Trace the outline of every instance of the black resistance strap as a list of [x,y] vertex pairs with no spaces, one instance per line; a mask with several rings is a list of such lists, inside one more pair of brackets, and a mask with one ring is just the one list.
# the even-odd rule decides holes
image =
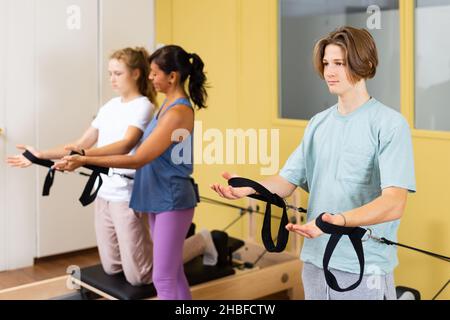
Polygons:
[[42,166],[49,168],[49,170],[46,176],[44,183],[42,195],[44,196],[48,196],[52,185],[53,185],[55,173],[55,169],[50,168],[54,165],[54,162],[50,160],[41,159],[36,157],[32,153],[27,150],[23,153],[24,157],[34,164]]
[[[268,252],[282,252],[285,248],[288,242],[289,232],[285,227],[288,223],[287,209],[285,201],[281,197],[276,194],[272,193],[262,185],[256,182],[246,178],[236,177],[228,180],[228,184],[233,187],[252,187],[258,194],[250,195],[249,197],[266,202],[266,206],[261,234],[263,243]],[[271,233],[271,205],[273,204],[283,209],[282,215],[278,231],[277,242],[275,246]]]
[[[324,222],[322,218],[325,213],[322,213],[315,221],[316,224],[324,233],[331,234],[330,239],[326,247],[323,260],[323,265],[326,281],[330,288],[340,292],[349,291],[355,289],[360,283],[362,279],[364,270],[364,255],[362,243],[364,235],[368,232],[368,236],[367,239],[371,239],[387,245],[394,245],[402,247],[422,253],[447,262],[450,262],[450,257],[443,255],[402,244],[391,241],[385,238],[378,238],[372,234],[372,230],[368,228],[367,230],[360,227],[344,227],[331,224]],[[344,289],[340,288],[334,275],[329,271],[328,266],[330,260],[333,252],[342,235],[347,235],[350,239],[357,255],[360,266],[360,276],[358,281],[354,284]]]
[[[316,226],[324,232],[331,235],[326,247],[323,259],[323,267],[327,284],[334,290],[340,292],[350,291],[358,287],[362,280],[364,272],[364,263],[365,265],[364,253],[362,243],[362,239],[367,230],[360,227],[345,227],[332,224],[323,221],[322,218],[325,213],[323,213],[315,220]],[[343,235],[347,235],[349,238],[357,255],[360,266],[360,272],[359,279],[353,284],[346,288],[341,288],[338,283],[335,277],[328,268],[331,257],[339,241]]]
[[[114,172],[114,169],[105,167],[90,165],[86,165],[82,167],[93,171],[90,175],[80,172],[78,173],[89,177],[81,196],[79,200],[84,207],[90,204],[94,201],[103,182],[101,174],[109,175],[117,175],[130,180],[134,180],[134,177]],[[23,152],[23,156],[33,163],[39,165],[49,168],[44,184],[43,191],[43,196],[48,196],[54,180],[55,170],[50,168],[54,165],[53,161],[38,158],[28,151]],[[199,187],[192,177],[190,180],[193,186],[197,202],[200,202]],[[94,192],[92,192],[93,188],[98,177],[98,185]],[[72,151],[69,155],[79,155],[79,153]]]
[[[87,169],[92,170],[92,172],[87,182],[80,198],[79,199],[83,206],[86,206],[92,203],[96,198],[99,190],[102,185],[103,181],[101,175],[102,173],[108,175],[110,168],[98,166],[89,165],[82,166]],[[98,185],[94,192],[92,192],[93,188],[98,177]],[[72,151],[69,155],[80,155],[78,152]]]
[[[97,166],[89,165],[83,166],[83,167],[92,171],[79,200],[84,207],[90,204],[94,201],[101,186],[103,182],[100,174],[108,174],[109,168]],[[23,154],[23,156],[33,163],[39,165],[49,168],[49,170],[45,179],[44,184],[42,196],[48,196],[50,192],[51,187],[54,181],[55,173],[55,169],[50,169],[54,164],[54,162],[50,160],[40,159],[35,156],[27,150]],[[98,177],[98,185],[94,192],[92,192],[93,188]],[[78,153],[72,152],[71,155],[77,154]]]
[[[432,252],[413,247],[403,244],[394,242],[384,238],[379,238],[373,235],[371,228],[364,229],[360,227],[343,227],[327,223],[322,220],[323,214],[315,220],[316,225],[324,232],[332,235],[327,245],[323,260],[324,272],[328,286],[337,291],[349,291],[356,288],[360,284],[362,280],[365,262],[362,242],[371,239],[386,245],[394,245],[413,250],[450,263],[450,257]],[[358,281],[350,287],[343,289],[340,288],[334,275],[327,269],[333,252],[342,235],[348,235],[352,243],[358,258],[360,266],[360,277]],[[225,206],[241,210],[241,215],[228,226],[230,226],[243,216],[246,211],[259,213],[265,215],[264,213],[247,208],[240,207],[203,197],[200,197],[208,202]],[[302,208],[296,208],[289,205],[285,206],[299,212],[307,212]],[[439,291],[435,296],[433,300],[441,293],[450,282],[449,280]],[[255,264],[267,253],[266,249],[253,264]],[[251,186],[255,188],[252,181],[251,183],[242,183],[243,186]],[[265,198],[258,198],[258,200],[267,201]],[[282,219],[280,217],[272,216],[272,218]],[[233,185],[237,186],[239,185],[233,182]],[[290,222],[296,223],[294,220]]]

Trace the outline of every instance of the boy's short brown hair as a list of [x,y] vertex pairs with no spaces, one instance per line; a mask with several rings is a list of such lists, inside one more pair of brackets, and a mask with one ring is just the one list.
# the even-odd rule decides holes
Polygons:
[[343,50],[344,54],[345,64],[347,65],[348,75],[350,82],[355,83],[362,79],[369,79],[374,77],[376,73],[376,69],[378,65],[378,57],[376,45],[372,36],[366,29],[359,29],[348,26],[344,26],[337,29],[332,32],[327,36],[319,40],[314,47],[313,60],[314,67],[322,79],[324,79],[324,69],[323,60],[326,46],[331,44],[339,46]]

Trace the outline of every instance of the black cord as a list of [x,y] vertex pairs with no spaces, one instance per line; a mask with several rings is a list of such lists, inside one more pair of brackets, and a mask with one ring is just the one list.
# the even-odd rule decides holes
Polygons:
[[[256,213],[264,215],[264,213],[259,211],[258,212],[259,208],[257,205],[257,210],[253,210],[251,207],[247,208],[219,201],[205,197],[201,196],[199,198],[207,203],[219,205],[228,207],[236,209],[240,209],[241,211],[245,211],[253,213],[253,212]],[[276,218],[280,219],[282,218],[275,216],[271,216],[274,218]]]
[[[257,258],[253,263],[253,266],[255,266],[267,253],[268,252],[267,249],[264,249],[264,250]],[[274,242],[278,239],[276,238],[275,237]]]
[[[238,222],[247,212],[252,213],[257,213],[261,215],[265,215],[265,213],[259,211],[259,205],[256,206],[256,210],[250,207],[246,208],[219,201],[212,199],[206,197],[200,196],[200,199],[207,203],[224,206],[240,210],[240,216],[238,217],[234,220],[227,226],[222,230],[224,231],[228,230],[231,226]],[[306,209],[300,207],[300,208],[291,205],[287,205],[286,207],[293,210],[297,211],[301,213],[307,213]],[[271,217],[280,220],[281,218],[282,217],[271,215]],[[294,221],[296,221],[295,217],[291,217],[291,223],[297,223]],[[303,216],[301,220],[303,221]]]
[[89,177],[92,175],[84,172],[83,172],[76,172],[80,175]]
[[[247,208],[242,207],[223,202],[205,197],[200,195],[200,199],[206,202],[207,203],[219,205],[228,207],[236,209],[238,209],[252,213],[256,213],[261,215],[265,215],[265,213],[259,211],[259,207],[258,205],[256,210],[253,210],[251,207]],[[291,205],[287,205],[286,207],[295,211],[302,213],[306,213],[308,211],[307,210],[301,207],[297,208],[297,207]],[[281,220],[281,217],[273,215],[270,217]]]
[[450,281],[449,279],[446,283],[438,292],[432,299],[433,300],[434,300],[440,295],[450,282]]
[[[255,212],[264,215],[264,213],[260,212],[259,213],[259,208],[258,204],[255,211],[252,207],[246,208],[230,204],[212,199],[206,197],[200,196],[200,199],[207,203],[223,206],[241,210],[240,211],[240,215],[227,226],[223,229],[224,233],[226,231],[232,226],[236,223],[243,218],[243,217],[247,212],[251,213]],[[273,218],[277,218],[280,219],[279,217],[273,216]]]
[[298,207],[298,208],[292,205],[285,204],[287,205],[285,206],[289,209],[291,209],[300,213],[307,213],[307,210],[301,207]]
[[450,262],[450,257],[427,251],[417,248],[406,245],[400,243],[396,243],[387,239],[383,238],[381,238],[380,241],[385,244],[390,245],[394,245],[402,247],[419,252],[447,262]]
[[223,229],[224,233],[226,231],[232,226],[240,220],[241,220],[243,216],[244,216],[247,211],[241,210],[239,217],[238,217],[234,220],[227,226]]

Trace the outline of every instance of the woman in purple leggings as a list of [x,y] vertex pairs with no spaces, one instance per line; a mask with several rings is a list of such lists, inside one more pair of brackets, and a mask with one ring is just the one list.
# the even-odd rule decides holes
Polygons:
[[[57,165],[58,169],[70,171],[87,164],[118,168],[128,168],[137,169],[130,203],[130,207],[138,212],[148,213],[154,248],[153,280],[159,299],[191,299],[188,283],[184,273],[182,258],[183,243],[192,221],[197,201],[194,184],[190,176],[193,171],[193,151],[192,136],[194,125],[194,109],[190,101],[199,109],[204,108],[207,95],[205,87],[206,77],[203,71],[204,63],[198,55],[188,53],[179,46],[172,45],[159,48],[149,58],[151,72],[149,77],[157,91],[163,93],[166,98],[158,113],[154,116],[144,133],[141,143],[134,155],[121,155],[96,157],[80,156],[67,156]],[[189,79],[188,94],[185,89],[185,82]]]

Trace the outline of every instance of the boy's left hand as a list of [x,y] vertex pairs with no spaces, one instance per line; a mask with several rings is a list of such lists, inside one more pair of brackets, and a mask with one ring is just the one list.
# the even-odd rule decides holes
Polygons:
[[[285,228],[291,232],[294,232],[305,237],[309,239],[313,239],[319,237],[324,233],[316,226],[315,219],[303,225],[288,223]],[[336,215],[332,215],[327,213],[321,218],[326,222],[340,226],[344,225],[342,217]]]

